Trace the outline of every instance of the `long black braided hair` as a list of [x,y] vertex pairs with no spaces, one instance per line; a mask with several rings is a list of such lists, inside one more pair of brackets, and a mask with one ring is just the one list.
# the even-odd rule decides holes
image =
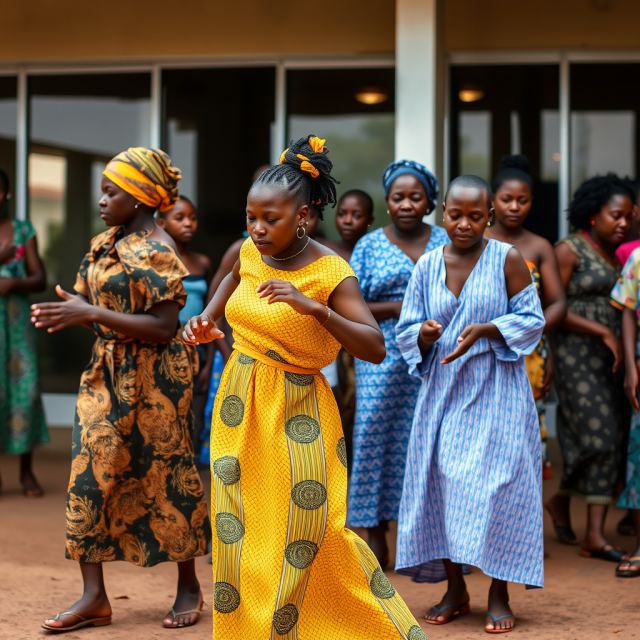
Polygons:
[[321,221],[324,208],[329,205],[335,206],[337,198],[336,189],[337,180],[331,174],[333,166],[327,155],[328,149],[324,146],[325,141],[313,135],[291,142],[289,148],[282,153],[279,164],[273,166],[264,171],[253,184],[252,189],[259,185],[278,185],[284,190],[299,197],[304,203],[318,211]]

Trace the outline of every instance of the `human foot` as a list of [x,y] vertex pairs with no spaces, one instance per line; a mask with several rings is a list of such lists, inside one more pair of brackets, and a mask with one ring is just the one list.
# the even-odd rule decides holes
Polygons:
[[512,631],[515,625],[515,617],[509,606],[509,595],[506,587],[506,583],[502,583],[502,585],[497,587],[493,584],[489,592],[489,600],[487,617],[485,623],[485,630],[489,633],[503,633]]
[[75,629],[86,626],[103,626],[111,623],[112,610],[106,594],[99,596],[84,596],[70,607],[59,614],[44,621],[42,627],[51,631]]
[[454,586],[450,586],[439,604],[431,608],[425,616],[425,621],[430,624],[436,625],[440,625],[448,623],[457,615],[464,615],[470,612],[470,607],[469,603],[470,597],[463,581],[460,585]]
[[197,623],[204,605],[204,600],[198,584],[195,592],[192,587],[181,587],[179,584],[177,594],[173,607],[162,623],[165,628],[177,628],[191,626]]
[[626,578],[640,577],[640,548],[638,548],[634,556],[623,562],[616,568],[616,576]]
[[556,534],[559,540],[563,543],[569,545],[578,545],[579,541],[573,531],[570,520],[569,501],[565,496],[560,496],[556,495],[548,501],[543,504],[545,508],[551,517]]
[[30,474],[25,474],[21,477],[20,481],[23,486],[23,492],[25,496],[30,497],[41,497],[44,493],[42,488],[37,481],[34,475]]

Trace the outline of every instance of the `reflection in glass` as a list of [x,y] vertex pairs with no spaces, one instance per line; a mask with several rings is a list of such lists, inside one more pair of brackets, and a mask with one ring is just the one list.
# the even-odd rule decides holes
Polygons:
[[[455,177],[464,173],[473,173],[491,181],[498,171],[502,156],[521,153],[528,157],[534,186],[532,209],[525,223],[526,228],[555,242],[558,232],[558,167],[553,155],[559,153],[559,130],[557,117],[559,106],[559,70],[557,65],[472,65],[451,67],[450,92],[451,113],[450,122],[450,177]],[[464,91],[471,87],[476,92],[474,101],[465,100]]]
[[175,165],[181,169],[183,177],[179,186],[181,192],[198,205],[199,227],[192,243],[193,249],[208,254],[216,268],[226,248],[241,237],[246,228],[246,199],[254,171],[262,165],[269,163],[272,131],[275,115],[275,71],[274,67],[164,70],[162,74],[163,100],[163,144]]
[[[47,291],[33,298],[40,300],[53,300],[57,298],[53,287],[58,284],[68,291],[72,290],[80,261],[88,250],[91,238],[107,229],[99,216],[100,181],[105,164],[117,153],[131,146],[150,146],[150,76],[146,74],[95,74],[97,75],[39,76],[29,77],[29,150],[28,163],[29,217],[38,232],[39,248],[47,269]],[[75,327],[53,334],[41,333],[39,343],[42,387],[45,392],[75,393],[80,375],[89,360],[94,336],[86,329]]]
[[575,191],[583,181],[598,174],[604,174],[611,171],[623,176],[636,177],[640,156],[640,132],[637,127],[640,114],[640,63],[594,64],[573,63],[570,69],[571,141],[571,191]]
[[477,175],[490,182],[491,178],[491,112],[460,112],[459,120],[460,173]]
[[583,111],[571,113],[571,184],[574,191],[587,179],[596,175],[613,172],[621,176],[634,176],[636,172],[635,162],[636,118],[636,111],[620,111],[598,112]]
[[[16,178],[15,171],[16,145],[17,117],[17,78],[0,76],[0,168],[6,172],[9,178],[11,191],[15,194],[15,182]],[[15,216],[15,196],[6,202],[10,216]]]
[[[338,195],[352,189],[364,189],[374,200],[375,228],[388,223],[382,183],[382,175],[386,167],[394,158],[395,130],[395,108],[394,95],[395,73],[393,69],[339,69],[335,70],[292,70],[287,73],[287,140],[314,134],[326,139],[330,157],[334,167],[334,176],[339,180]],[[320,227],[320,233],[329,239],[339,239],[335,224],[335,209],[327,208],[324,214],[325,220]],[[317,87],[331,87],[331,91],[325,94],[318,92]]]

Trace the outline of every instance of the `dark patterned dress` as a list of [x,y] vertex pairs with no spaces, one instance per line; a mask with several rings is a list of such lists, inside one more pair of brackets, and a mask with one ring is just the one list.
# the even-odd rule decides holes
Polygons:
[[[142,566],[152,566],[161,562],[181,562],[206,553],[210,532],[203,487],[194,464],[190,434],[192,426],[192,370],[190,353],[177,335],[167,344],[157,344],[138,341],[95,324],[96,339],[91,361],[82,375],[73,434],[71,475],[67,500],[67,558],[90,563],[123,560]],[[122,313],[144,313],[161,301],[174,301],[184,306],[186,295],[181,279],[189,273],[172,248],[160,242],[147,239],[147,232],[133,233],[123,238],[122,227],[115,227],[95,238],[79,269],[75,290],[95,305]]]
[[[556,329],[557,361],[556,388],[559,396],[558,435],[564,462],[560,493],[579,495],[589,504],[609,505],[612,501],[618,477],[622,435],[629,418],[628,402],[624,396],[622,374],[613,374],[614,355],[600,337],[586,334]],[[571,248],[580,261],[567,287],[568,310],[609,327],[619,338],[621,334],[621,311],[610,303],[610,293],[621,272],[599,255],[583,236],[581,231],[561,240]]]
[[[29,296],[19,293],[11,293],[0,297],[0,451],[18,455],[32,452],[38,445],[49,443],[49,437],[40,392],[38,372],[36,329],[30,321],[31,314]],[[25,244],[37,234],[30,222],[14,220],[12,224],[14,231],[14,241],[17,251],[14,259],[0,266],[0,278],[23,278],[27,276],[25,260]]]

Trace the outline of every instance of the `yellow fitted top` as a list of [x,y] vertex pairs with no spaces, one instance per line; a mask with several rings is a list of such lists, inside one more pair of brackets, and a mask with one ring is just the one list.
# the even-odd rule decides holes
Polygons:
[[299,314],[287,304],[281,302],[269,304],[267,298],[260,298],[257,293],[258,286],[271,278],[290,282],[306,296],[326,305],[331,294],[337,285],[345,279],[356,276],[348,263],[337,255],[325,256],[296,271],[285,271],[267,265],[249,237],[243,244],[240,254],[240,283],[228,301],[225,311],[226,318],[233,330],[234,340],[240,348],[244,346],[269,356],[275,360],[280,360],[304,369],[320,369],[330,364],[336,357],[340,349],[340,344],[314,317]]

